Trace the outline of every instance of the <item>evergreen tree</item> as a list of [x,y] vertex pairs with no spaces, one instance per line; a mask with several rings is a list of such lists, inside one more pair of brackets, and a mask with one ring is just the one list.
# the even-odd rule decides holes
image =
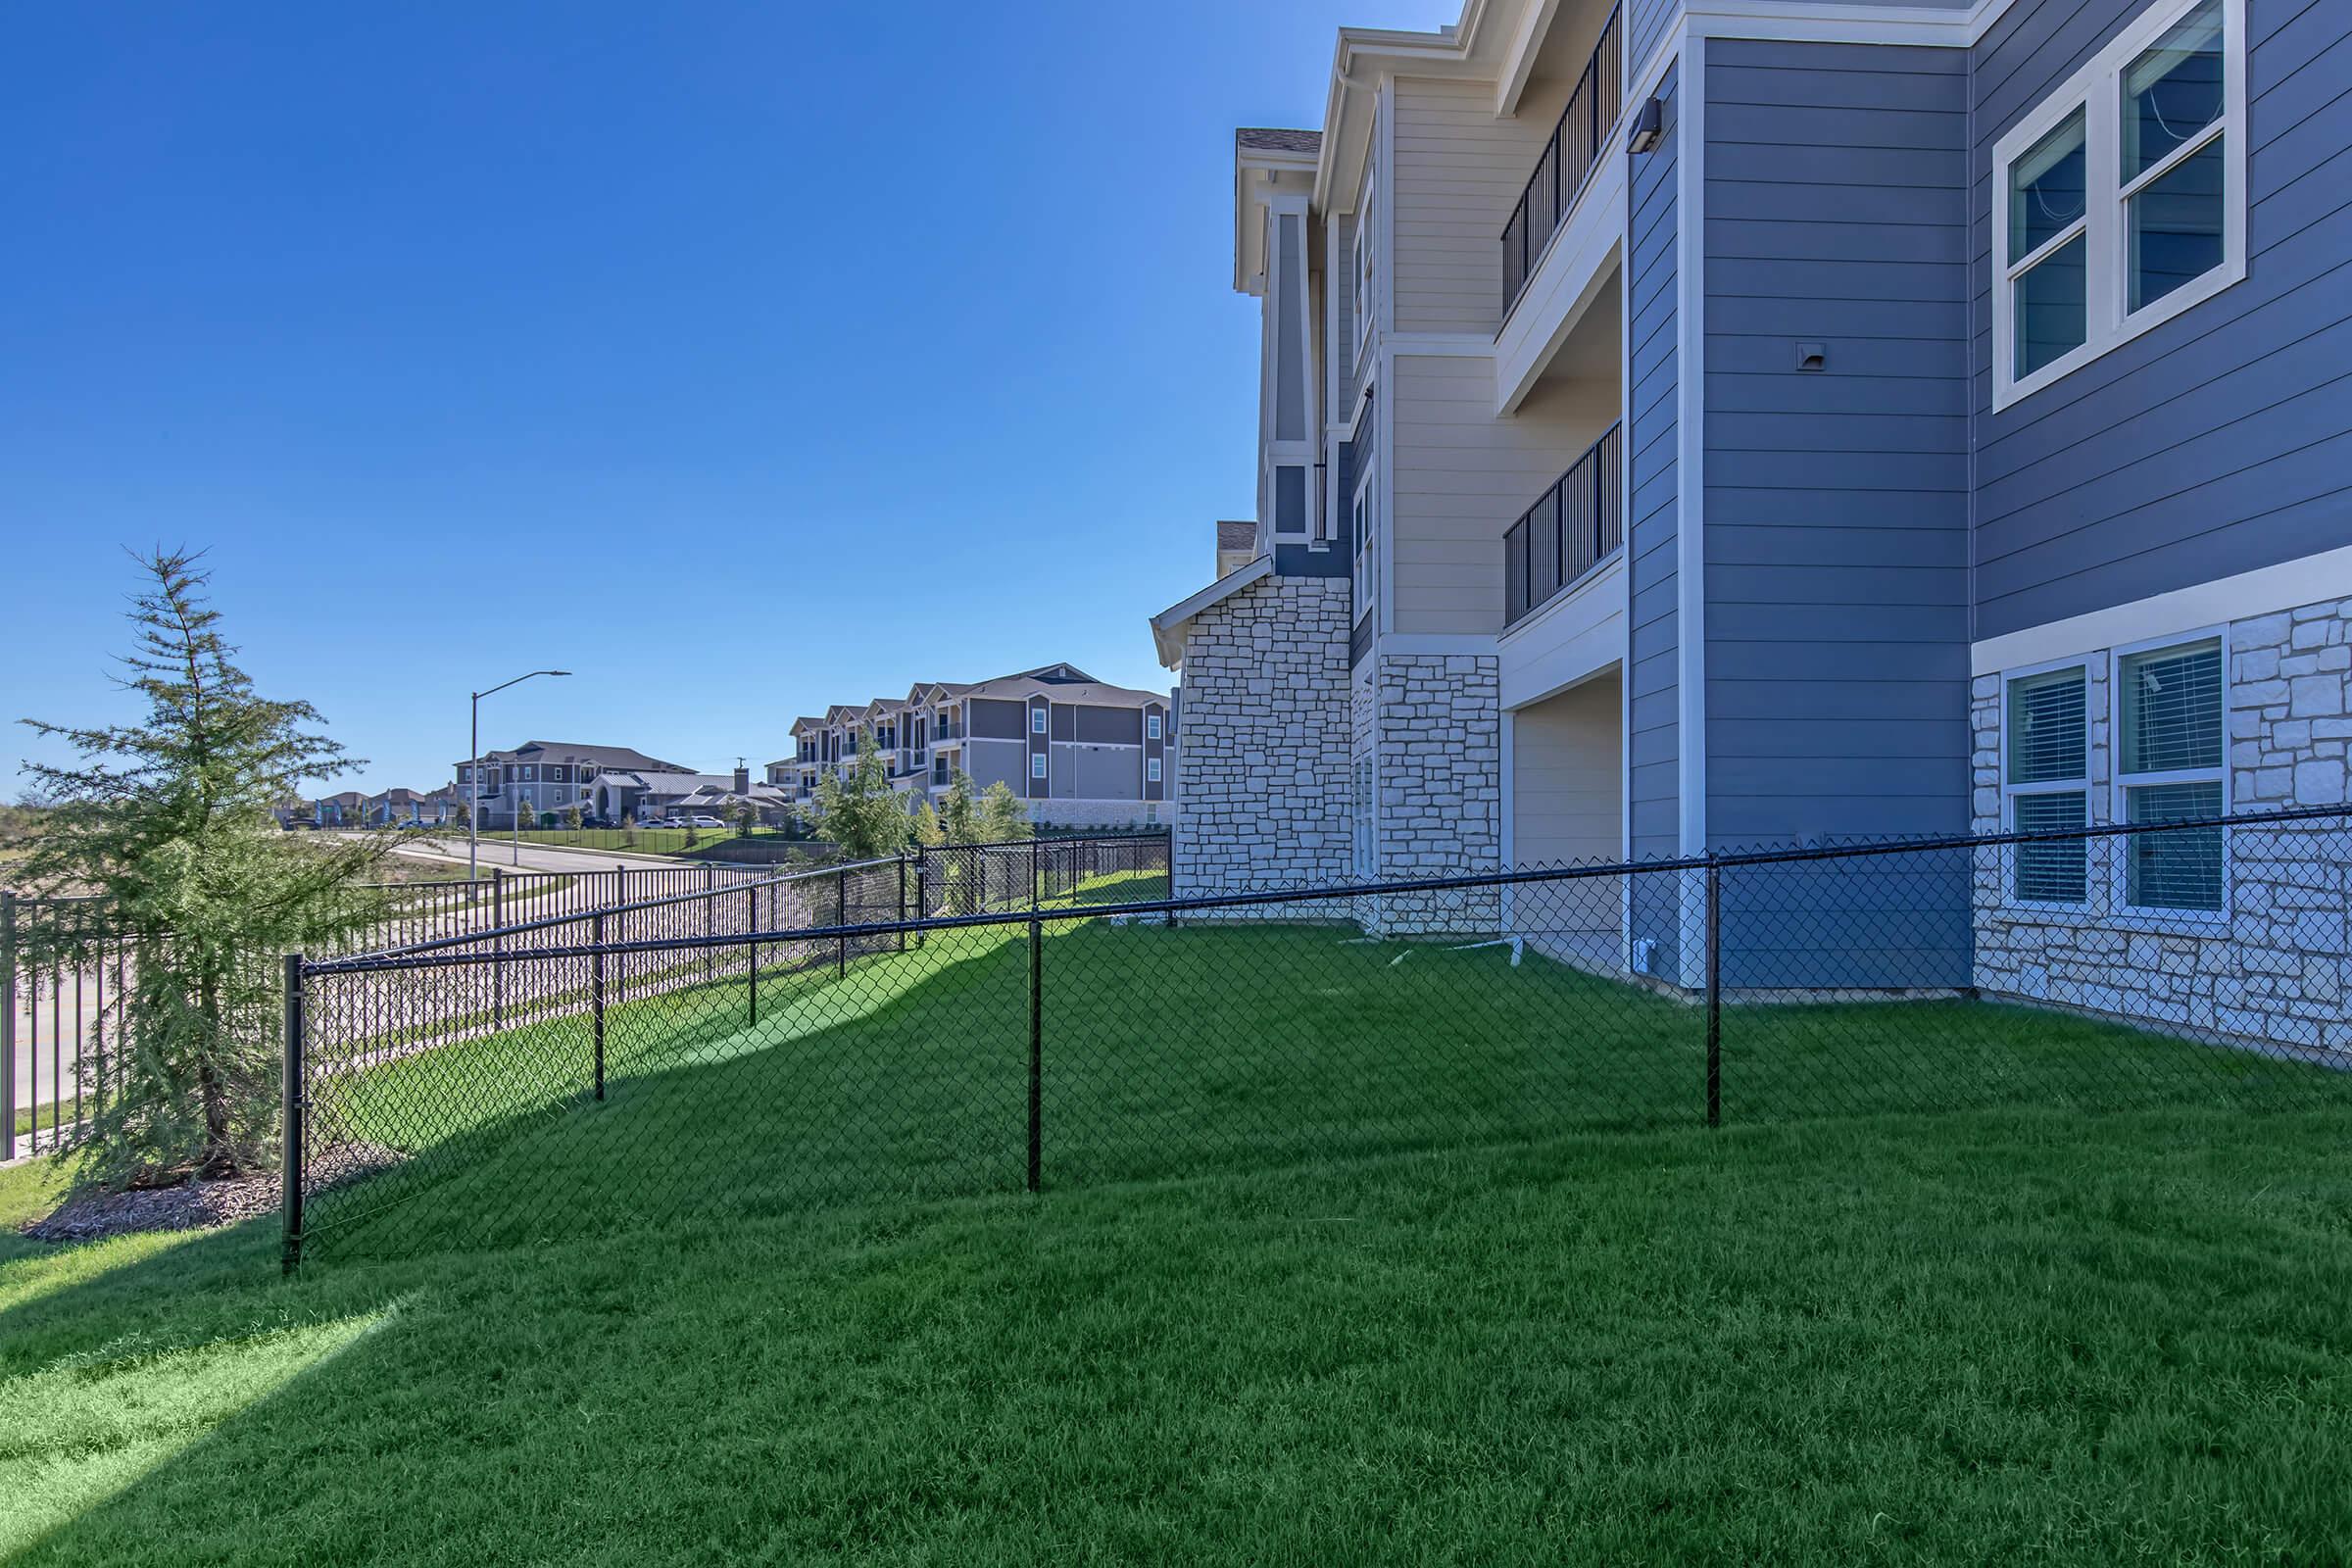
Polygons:
[[270,806],[363,764],[318,731],[319,716],[308,704],[263,699],[237,665],[204,591],[209,576],[186,552],[159,552],[140,561],[148,580],[128,614],[137,631],[119,682],[147,706],[138,724],[81,726],[24,721],[79,754],[77,765],[24,764],[49,808],[23,867],[35,891],[84,890],[97,894],[104,920],[41,925],[26,933],[26,958],[43,963],[96,963],[118,939],[128,948],[131,983],[108,1028],[110,1096],[68,1139],[79,1182],[122,1187],[235,1175],[267,1164],[278,1134],[282,954],[323,950],[368,928],[382,913],[382,896],[365,886],[390,845],[385,837],[290,835],[279,830]]
[[912,831],[914,842],[921,847],[935,847],[945,842],[945,835],[940,816],[928,799],[918,796],[912,813]]
[[981,842],[978,805],[969,775],[957,768],[953,773],[948,793],[942,804],[940,823],[943,842],[953,845],[967,845]]
[[861,752],[847,782],[828,773],[819,780],[816,805],[817,825],[822,835],[836,843],[851,860],[863,860],[901,854],[908,841],[909,824],[906,812],[891,791],[880,753],[869,747]]
[[1013,794],[1006,783],[1000,779],[984,792],[979,805],[980,826],[984,843],[1004,843],[1027,839],[1033,835],[1034,827],[1027,808],[1020,798]]

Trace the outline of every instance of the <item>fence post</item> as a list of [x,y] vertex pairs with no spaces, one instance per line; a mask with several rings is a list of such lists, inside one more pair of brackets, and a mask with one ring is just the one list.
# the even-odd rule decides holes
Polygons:
[[592,994],[594,1097],[599,1102],[605,1100],[605,1035],[606,1021],[604,929],[604,915],[600,912],[592,915]]
[[[760,944],[755,940],[749,946],[750,966],[748,988],[748,1022],[756,1026],[758,1019],[758,986],[760,952]],[[756,883],[746,888],[747,909],[747,933],[756,935],[759,930],[759,887]]]
[[[846,867],[837,874],[837,903],[835,923],[836,927],[847,927],[847,871]],[[837,938],[837,978],[846,978],[846,966],[848,940],[846,933]]]
[[494,1028],[503,1028],[504,1008],[504,942],[502,933],[505,924],[503,905],[504,895],[504,868],[494,867],[493,872],[493,1013]]
[[904,926],[907,916],[907,858],[903,851],[898,858],[898,919],[902,927],[898,934],[898,951],[904,953],[907,947],[907,938]]
[[1040,853],[1040,842],[1033,834],[1031,841],[1030,891],[1030,902],[1033,912],[1039,906]]
[[[928,881],[927,875],[929,860],[928,852],[918,852],[915,866],[915,910],[918,918],[927,918],[929,913]],[[923,942],[923,934],[919,932],[915,936],[915,946],[920,947]]]
[[703,904],[705,946],[705,978],[708,983],[714,975],[714,951],[709,939],[712,936],[714,929],[713,909],[714,904],[714,867],[707,862],[703,868],[704,895]]
[[16,1112],[18,1096],[17,1073],[17,1010],[19,988],[17,957],[17,894],[11,890],[0,890],[0,1159],[13,1159],[17,1152]]
[[1706,1123],[1711,1129],[1721,1125],[1721,998],[1720,866],[1710,851],[1705,869],[1705,953],[1706,1029],[1705,1080]]
[[306,1028],[303,958],[299,953],[288,953],[283,958],[284,1015],[281,1090],[281,1273],[291,1275],[299,1265],[303,1236],[306,1085]]
[[1033,913],[1028,925],[1029,951],[1029,1024],[1026,1188],[1032,1194],[1040,1193],[1042,1173],[1042,923]]

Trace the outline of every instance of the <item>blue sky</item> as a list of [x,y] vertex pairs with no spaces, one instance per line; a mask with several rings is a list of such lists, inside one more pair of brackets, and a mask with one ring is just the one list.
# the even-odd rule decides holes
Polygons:
[[[1434,26],[1454,18],[1453,0],[1171,0],[1170,4],[13,7],[0,28],[0,359],[1,715],[90,721],[128,715],[107,678],[133,574],[121,547],[182,543],[209,549],[218,601],[265,691],[311,700],[369,766],[348,783],[433,785],[466,748],[466,693],[541,664],[576,669],[485,704],[485,746],[535,736],[623,743],[710,768],[782,755],[791,718],[819,705],[1063,659],[1121,683],[1162,685],[1145,617],[1207,580],[1213,518],[1250,513],[1255,303],[1230,292],[1232,127],[1318,122],[1337,24]],[[6,766],[42,744],[13,729]]]

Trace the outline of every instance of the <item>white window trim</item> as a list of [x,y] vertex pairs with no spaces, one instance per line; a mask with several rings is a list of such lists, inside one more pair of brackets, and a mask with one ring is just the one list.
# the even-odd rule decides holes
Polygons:
[[1030,734],[1047,734],[1049,710],[1043,707],[1033,707],[1030,710]]
[[[2093,655],[2082,655],[2003,670],[1998,701],[1999,751],[1996,763],[2000,776],[2002,831],[2017,832],[2014,805],[2017,797],[2080,792],[2083,797],[2085,828],[2096,825],[2092,808],[2092,763],[2090,692]],[[2016,784],[2010,778],[2010,690],[2016,680],[2072,668],[2082,671],[2084,693],[2083,774],[2078,779]],[[2102,880],[2092,838],[2084,837],[2084,896],[2081,902],[2022,899],[2015,895],[2016,857],[2023,846],[2013,845],[1999,875],[2003,908],[2080,916],[2092,907]]]
[[1160,740],[1162,736],[1162,716],[1155,712],[1146,714],[1146,738],[1152,740]]
[[1030,775],[1031,779],[1044,779],[1047,775],[1047,753],[1033,753],[1031,757]]
[[[2119,188],[2121,75],[2135,57],[2196,7],[2200,0],[2172,0],[2151,8],[1995,142],[1990,183],[1994,410],[2004,409],[2246,277],[2247,153],[2245,0],[2224,0],[2224,111],[2218,124],[2148,171],[2126,191]],[[2079,231],[2076,224],[2014,266],[2008,265],[2009,168],[2081,107],[2085,115],[2085,211],[2079,229],[2086,235],[2085,342],[2021,379],[2015,376],[2013,278]],[[2128,312],[2127,198],[2217,135],[2224,136],[2223,263],[2137,312]]]
[[[2220,815],[2230,815],[2233,808],[2229,726],[2232,686],[2230,627],[2225,623],[2141,640],[2110,649],[2109,705],[2111,815],[2119,824],[2129,822],[2129,789],[2173,783],[2220,782]],[[2222,753],[2218,767],[2128,774],[2124,768],[2122,710],[2125,662],[2130,656],[2218,639],[2221,680]],[[2129,870],[2124,850],[2129,836],[2110,839],[2116,850],[2109,856],[2109,899],[2118,922],[2141,930],[2208,935],[2230,931],[2234,906],[2233,832],[2222,829],[2222,902],[2219,910],[2196,910],[2138,906],[2129,903]]]
[[1357,205],[1351,264],[1352,293],[1353,369],[1362,366],[1368,353],[1374,318],[1372,296],[1377,264],[1375,225],[1376,185],[1369,166],[1365,172],[1361,197]]
[[1146,759],[1146,783],[1162,782],[1162,767],[1161,759],[1154,757]]
[[1380,589],[1378,576],[1377,460],[1358,478],[1351,504],[1351,527],[1353,534],[1352,584],[1356,599],[1352,616],[1358,620],[1377,607]]

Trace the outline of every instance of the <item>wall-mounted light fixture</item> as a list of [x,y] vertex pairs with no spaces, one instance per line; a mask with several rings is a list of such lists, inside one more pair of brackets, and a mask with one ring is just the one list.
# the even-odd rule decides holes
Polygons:
[[1633,120],[1628,140],[1628,152],[1635,155],[1645,154],[1654,149],[1662,138],[1663,119],[1663,105],[1659,98],[1653,96],[1644,101]]

